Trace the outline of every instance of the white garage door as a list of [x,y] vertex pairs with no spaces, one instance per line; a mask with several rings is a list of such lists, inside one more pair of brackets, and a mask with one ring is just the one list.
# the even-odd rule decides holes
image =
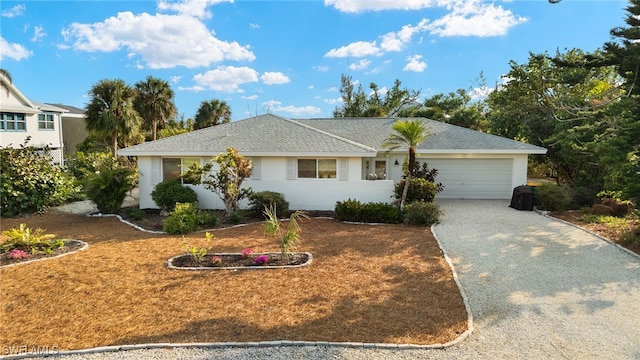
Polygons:
[[437,182],[442,182],[445,187],[443,191],[436,196],[439,198],[462,199],[510,199],[512,195],[512,177],[513,159],[419,159],[422,161],[427,161],[429,168],[433,168],[438,170]]

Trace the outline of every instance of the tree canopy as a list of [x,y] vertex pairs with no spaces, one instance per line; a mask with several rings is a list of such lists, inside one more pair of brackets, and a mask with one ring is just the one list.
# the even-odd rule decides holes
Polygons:
[[202,101],[195,115],[194,129],[200,129],[225,123],[229,123],[231,120],[231,110],[228,104],[222,100],[213,99],[209,101]]
[[174,101],[174,93],[167,81],[149,76],[144,81],[140,81],[135,84],[135,88],[137,92],[134,104],[135,108],[144,120],[144,124],[151,132],[151,140],[156,140],[157,136],[158,128],[162,128],[166,122],[176,116],[177,110]]

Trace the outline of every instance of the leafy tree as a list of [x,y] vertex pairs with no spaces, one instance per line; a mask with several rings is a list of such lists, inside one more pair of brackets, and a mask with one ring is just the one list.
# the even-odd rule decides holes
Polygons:
[[377,84],[371,82],[369,86],[371,91],[368,99],[360,84],[356,90],[351,77],[343,74],[341,77],[341,87],[340,91],[343,102],[342,106],[334,110],[333,117],[391,117],[398,116],[399,112],[406,107],[415,105],[420,94],[420,91],[416,91],[405,88],[401,88],[401,81],[396,79],[392,88],[388,90],[384,91],[378,88]]
[[422,117],[455,125],[476,130],[482,130],[487,126],[487,122],[482,110],[482,104],[472,102],[471,96],[465,89],[460,89],[455,92],[451,92],[447,94],[440,93],[425,99],[422,107],[412,107],[404,109],[400,114],[404,117]]
[[403,147],[407,147],[408,149],[409,157],[407,169],[405,176],[405,184],[400,203],[400,210],[403,210],[406,200],[409,186],[416,162],[416,147],[426,139],[430,134],[422,121],[415,119],[405,120],[397,120],[392,126],[395,133],[390,134],[382,146],[390,151]]
[[162,128],[166,120],[172,118],[176,115],[177,111],[174,101],[174,93],[167,81],[149,76],[143,81],[138,82],[134,85],[137,92],[136,98],[134,102],[135,108],[145,121],[145,125],[150,128],[152,136],[152,140],[156,140],[158,128]]
[[[251,176],[252,168],[252,162],[239,154],[236,149],[229,147],[226,153],[221,154],[213,158],[212,161],[201,167],[198,163],[194,163],[182,177],[191,184],[202,184],[208,189],[217,194],[224,204],[226,212],[229,215],[238,209],[238,202],[251,194],[251,189],[245,189],[241,188],[242,182],[247,178]],[[220,169],[216,172],[211,172],[213,168],[213,163],[217,164]]]
[[118,148],[119,139],[123,143],[127,137],[135,134],[138,130],[142,119],[135,109],[133,104],[136,94],[133,88],[129,86],[121,79],[104,79],[93,85],[89,92],[91,100],[86,107],[86,113],[87,129],[98,133],[107,135],[110,139],[111,152],[115,155]]
[[160,129],[158,136],[159,138],[163,138],[189,132],[194,130],[194,121],[190,118],[185,120],[183,115],[180,119],[174,118],[168,120],[164,128]]
[[224,101],[214,99],[209,101],[202,101],[198,110],[197,111],[195,116],[194,129],[200,129],[225,123],[229,123],[231,120],[231,110],[228,104]]
[[110,213],[117,213],[121,208],[127,193],[135,187],[137,183],[137,173],[134,168],[122,165],[116,157],[109,157],[102,160],[96,167],[97,171],[93,172],[87,172],[85,189],[89,198],[97,205],[99,211]]

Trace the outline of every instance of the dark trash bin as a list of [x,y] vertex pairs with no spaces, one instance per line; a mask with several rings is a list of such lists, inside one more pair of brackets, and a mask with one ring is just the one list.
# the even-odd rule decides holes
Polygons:
[[534,204],[534,193],[532,188],[525,185],[514,188],[512,197],[510,207],[519,210],[527,210],[532,211]]

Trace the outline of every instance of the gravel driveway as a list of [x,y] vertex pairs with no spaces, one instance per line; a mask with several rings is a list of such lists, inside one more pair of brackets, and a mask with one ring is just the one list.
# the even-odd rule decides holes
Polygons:
[[263,358],[288,360],[293,359],[618,359],[640,359],[640,257],[632,255],[582,230],[536,213],[509,209],[507,201],[486,201],[453,200],[439,202],[445,213],[440,224],[435,227],[435,233],[453,262],[471,307],[475,325],[474,333],[459,345],[443,350],[395,350],[316,347],[238,348],[226,349],[163,349],[80,355],[67,358],[80,359],[242,359]]

